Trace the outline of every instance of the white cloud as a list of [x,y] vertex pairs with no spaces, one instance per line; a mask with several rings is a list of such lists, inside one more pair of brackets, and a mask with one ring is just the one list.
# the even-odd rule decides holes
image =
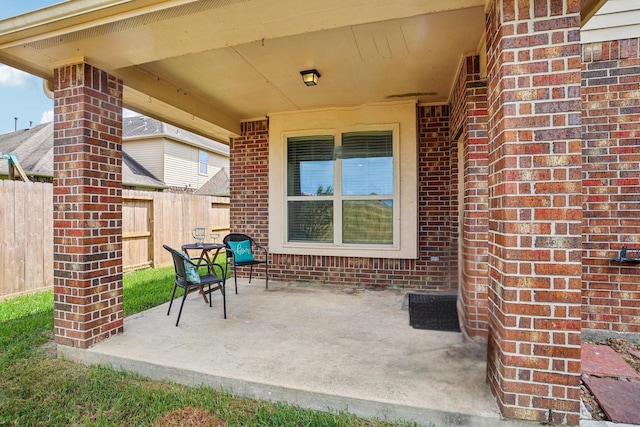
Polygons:
[[29,74],[11,67],[4,65],[0,65],[0,86],[19,87],[25,87],[30,85],[32,76]]
[[54,113],[53,109],[51,109],[43,112],[40,120],[40,124],[51,122],[54,120]]

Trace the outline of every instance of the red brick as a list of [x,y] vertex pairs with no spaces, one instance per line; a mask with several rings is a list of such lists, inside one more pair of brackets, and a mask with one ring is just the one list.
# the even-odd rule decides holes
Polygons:
[[[596,295],[591,291],[608,287],[636,287],[640,276],[638,269],[628,269],[611,263],[607,260],[616,255],[626,237],[640,234],[640,224],[625,224],[624,217],[638,211],[635,205],[618,203],[618,196],[624,191],[637,196],[640,192],[637,177],[640,173],[639,151],[633,131],[640,126],[638,114],[620,114],[620,109],[628,105],[637,107],[637,80],[632,84],[595,85],[599,76],[582,73],[585,84],[582,93],[585,108],[582,118],[589,117],[591,121],[583,126],[585,147],[607,147],[609,155],[595,150],[586,150],[585,164],[590,166],[582,170],[585,174],[584,185],[597,189],[588,200],[589,215],[585,215],[584,234],[587,242],[602,242],[597,252],[591,248],[593,243],[586,247],[584,261],[584,295],[593,295],[584,307],[583,316],[585,327],[609,330],[629,329],[636,332],[640,331],[639,323],[627,321],[640,317],[640,307],[631,303],[632,317],[623,319],[624,303],[628,301],[639,301],[637,296],[631,298],[627,295]],[[583,45],[585,68],[591,70],[601,70],[612,74],[637,76],[638,50],[638,38],[618,41]],[[598,128],[592,127],[598,134],[586,132],[592,130],[588,123],[603,123]],[[622,153],[629,157],[629,162],[623,162]],[[597,55],[587,55],[595,51],[602,52]],[[618,274],[623,268],[626,274]],[[628,144],[627,138],[634,142]],[[632,242],[626,246],[634,247]],[[607,220],[599,219],[606,216]]]
[[[122,227],[121,208],[112,209],[121,203],[121,138],[122,82],[87,64],[78,64],[56,69],[54,73],[55,96],[54,151],[54,233],[55,331],[57,343],[84,348],[123,330],[123,317],[121,301],[122,287],[121,241]],[[105,215],[102,221],[91,221],[95,213]],[[115,288],[110,290],[103,285],[115,279]],[[99,237],[94,235],[95,227],[100,227]],[[100,247],[101,252],[95,253],[95,246]],[[77,206],[72,210],[68,208],[71,203]],[[95,130],[102,130],[96,136]]]

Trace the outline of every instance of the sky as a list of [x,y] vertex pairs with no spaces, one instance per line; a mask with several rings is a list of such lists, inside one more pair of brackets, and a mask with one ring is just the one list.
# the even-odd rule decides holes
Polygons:
[[[12,68],[0,63],[0,135],[15,130],[28,128],[31,122],[33,126],[53,120],[53,100],[49,99],[44,93],[42,85],[42,79]],[[62,2],[61,0],[0,0],[0,21],[17,15]]]

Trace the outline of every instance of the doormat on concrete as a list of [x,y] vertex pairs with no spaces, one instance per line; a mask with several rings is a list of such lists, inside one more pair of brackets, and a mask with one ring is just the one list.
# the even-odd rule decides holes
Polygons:
[[457,294],[409,294],[409,308],[410,326],[416,329],[422,329],[443,331],[460,332],[459,322],[456,304]]

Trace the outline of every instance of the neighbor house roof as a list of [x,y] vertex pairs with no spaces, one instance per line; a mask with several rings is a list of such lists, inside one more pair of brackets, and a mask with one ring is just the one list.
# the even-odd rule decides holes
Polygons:
[[[16,155],[21,166],[28,175],[48,177],[53,177],[53,123],[45,123],[30,128],[4,134],[0,135],[0,152],[7,153],[11,153]],[[8,174],[8,161],[0,161],[0,174],[4,175]]]
[[230,188],[229,175],[226,169],[223,168],[197,190],[194,194],[227,197],[231,196],[230,195]]
[[[53,122],[38,125],[31,128],[8,133],[0,135],[0,152],[15,154],[21,166],[29,176],[53,177]],[[122,173],[123,185],[154,188],[167,188],[165,184],[131,157],[123,152]],[[0,161],[0,175],[8,175],[8,161]]]
[[123,177],[122,180],[124,185],[133,185],[141,187],[160,188],[165,188],[169,187],[166,185],[154,175],[124,151],[122,151],[122,173]]

